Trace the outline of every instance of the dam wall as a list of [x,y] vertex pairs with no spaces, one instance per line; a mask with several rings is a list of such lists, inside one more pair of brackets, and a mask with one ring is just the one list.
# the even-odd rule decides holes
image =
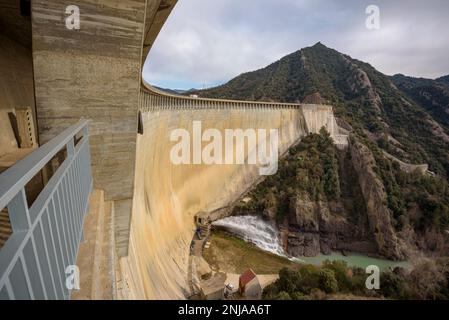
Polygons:
[[323,127],[332,129],[332,107],[325,106],[236,101],[181,97],[142,89],[140,99],[143,133],[137,137],[135,184],[128,256],[120,259],[120,265],[123,285],[119,295],[122,298],[155,299],[167,299],[184,298],[190,294],[187,282],[188,263],[190,244],[195,231],[194,216],[199,212],[211,212],[228,205],[237,199],[260,178],[258,166],[247,164],[233,165],[217,164],[188,164],[174,165],[170,159],[170,152],[175,143],[170,140],[170,134],[173,130],[183,128],[192,133],[192,121],[201,121],[203,129],[214,128],[222,132],[226,129],[279,129],[279,154],[284,153],[290,146],[309,133],[316,133]]

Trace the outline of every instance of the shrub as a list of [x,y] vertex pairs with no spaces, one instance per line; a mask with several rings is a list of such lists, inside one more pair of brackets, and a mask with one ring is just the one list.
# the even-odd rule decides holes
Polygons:
[[292,299],[288,293],[284,291],[279,292],[274,298],[273,296],[273,300],[292,300]]
[[330,293],[334,293],[338,291],[338,283],[335,277],[335,274],[333,270],[326,268],[322,268],[324,269],[320,270],[319,277],[319,288],[325,292],[329,294]]

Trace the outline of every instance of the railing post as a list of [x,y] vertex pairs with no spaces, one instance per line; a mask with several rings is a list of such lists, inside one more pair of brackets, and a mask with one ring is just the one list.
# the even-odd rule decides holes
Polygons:
[[73,157],[75,153],[74,144],[74,138],[72,138],[67,144],[66,146],[67,150],[67,155],[69,158]]
[[82,130],[83,134],[83,138],[84,136],[87,140],[89,132],[88,131],[88,125],[85,125]]
[[9,202],[8,207],[9,216],[13,232],[21,231],[25,231],[29,229],[31,225],[31,221],[24,187],[21,191],[16,194],[13,199]]

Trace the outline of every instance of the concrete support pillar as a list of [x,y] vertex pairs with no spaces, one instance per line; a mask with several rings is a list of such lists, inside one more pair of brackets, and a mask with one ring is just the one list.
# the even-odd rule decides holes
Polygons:
[[[127,254],[133,191],[137,125],[139,101],[142,54],[142,45],[144,36],[146,0],[121,1],[99,0],[32,0],[33,55],[37,117],[40,143],[44,143],[81,118],[89,118],[92,165],[95,188],[105,190],[105,199],[115,201],[117,253],[122,256]],[[66,27],[66,19],[71,15],[65,13],[69,5],[76,5],[79,10],[79,29]]]

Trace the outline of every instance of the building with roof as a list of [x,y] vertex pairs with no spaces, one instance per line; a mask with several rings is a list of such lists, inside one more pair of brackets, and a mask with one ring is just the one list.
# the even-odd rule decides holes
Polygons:
[[252,269],[248,269],[240,275],[239,280],[239,293],[244,297],[248,299],[261,299],[263,289],[257,276]]

